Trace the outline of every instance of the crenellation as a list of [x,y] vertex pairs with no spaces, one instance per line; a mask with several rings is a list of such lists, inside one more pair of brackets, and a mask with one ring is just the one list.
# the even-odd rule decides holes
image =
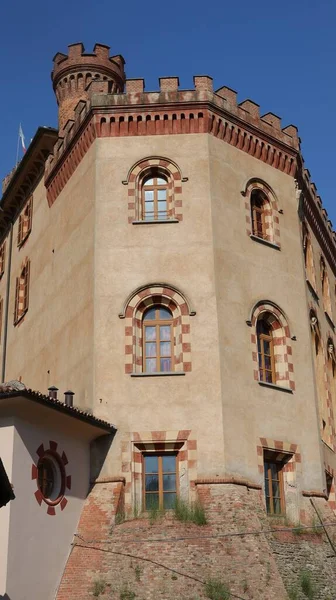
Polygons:
[[222,98],[228,102],[231,106],[232,107],[237,107],[237,92],[234,90],[226,86],[222,86],[222,87],[218,89],[215,93]]
[[209,76],[194,76],[193,81],[194,81],[195,89],[204,91],[213,92],[213,78]]
[[79,43],[68,44],[68,58],[71,59],[76,59],[81,58],[84,52],[84,47],[83,43],[79,42]]
[[260,106],[256,103],[249,99],[247,99],[240,103],[239,103],[238,107],[243,110],[250,114],[253,118],[258,119],[260,118]]
[[165,77],[163,78],[159,78],[160,91],[163,92],[173,92],[178,90],[179,86],[179,78],[177,77]]
[[95,55],[100,58],[104,60],[107,59],[109,59],[109,52],[110,48],[108,45],[96,43],[93,49],[93,55]]
[[281,118],[271,112],[269,112],[262,116],[261,115],[261,120],[275,128],[276,130],[281,131]]
[[126,95],[136,93],[143,93],[145,88],[145,81],[142,77],[138,79],[126,79],[125,85],[125,89]]

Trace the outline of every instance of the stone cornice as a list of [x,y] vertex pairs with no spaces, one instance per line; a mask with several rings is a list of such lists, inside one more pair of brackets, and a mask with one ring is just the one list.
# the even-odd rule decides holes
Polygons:
[[303,203],[304,211],[336,276],[336,238],[315,187],[310,181],[309,173],[303,166],[297,129],[291,125],[281,130],[281,119],[272,113],[260,117],[258,105],[248,99],[238,105],[235,92],[225,87],[213,93],[211,77],[195,77],[195,90],[177,90],[178,78],[164,78],[160,80],[161,91],[145,93],[143,80],[126,80],[126,94],[110,94],[102,89],[104,82],[92,82],[89,102],[80,101],[75,111],[75,119],[67,123],[63,137],[55,144],[54,155],[49,157],[46,165],[45,180],[49,205],[53,203],[96,137],[113,137],[205,133],[212,135],[281,171],[297,179],[305,199]]
[[52,151],[58,134],[56,129],[44,127],[39,127],[24,156],[17,167],[11,174],[10,178],[6,180],[6,186],[3,193],[0,204],[0,239],[5,235],[10,224],[16,217],[26,199],[36,186],[43,174],[46,160],[49,155]]
[[127,136],[208,133],[284,172],[293,176],[296,170],[297,140],[281,130],[277,130],[265,121],[262,132],[256,125],[262,120],[249,117],[242,120],[243,112],[246,117],[246,111],[240,108],[241,116],[237,106],[236,114],[232,114],[222,106],[225,100],[214,94],[185,92],[180,101],[174,93],[170,92],[163,95],[152,93],[146,95],[147,105],[133,95],[107,94],[93,95],[90,104],[81,101],[77,107],[74,121],[69,121],[64,130],[64,136],[55,143],[54,154],[48,161],[46,166],[45,179],[49,204],[52,204],[69,179],[95,137],[116,137]]
[[323,207],[321,198],[317,193],[315,184],[311,181],[309,172],[304,166],[301,154],[298,161],[298,171],[296,175],[298,186],[298,191],[301,213],[306,218],[321,249],[333,272],[336,278],[336,234],[332,228],[332,224],[328,217],[327,211]]

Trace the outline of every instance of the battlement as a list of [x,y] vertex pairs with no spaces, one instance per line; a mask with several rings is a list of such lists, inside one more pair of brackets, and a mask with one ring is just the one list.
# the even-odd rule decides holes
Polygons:
[[[111,89],[111,82],[101,74],[94,74],[85,87],[85,94],[72,109],[71,115],[64,124],[59,139],[55,146],[53,156],[49,157],[46,166],[46,181],[48,181],[68,147],[72,145],[78,131],[89,114],[94,113],[94,135],[99,137],[127,135],[147,135],[173,133],[211,133],[290,174],[296,168],[295,155],[300,146],[297,128],[292,125],[281,128],[281,118],[270,112],[260,116],[258,104],[248,99],[238,103],[236,92],[225,85],[214,92],[212,78],[206,75],[194,76],[194,89],[188,90],[179,89],[179,78],[175,76],[159,78],[159,91],[145,92],[145,79],[125,79],[125,93],[114,93]],[[83,57],[83,44],[76,44],[70,47],[69,56],[56,55],[55,62],[60,65],[70,59],[76,63]],[[102,55],[108,57],[108,47],[98,47]],[[282,152],[277,150],[276,145],[281,144]]]
[[[159,78],[159,91],[145,91],[145,79],[125,79],[125,93],[113,93],[109,80],[98,74],[85,85],[86,97],[78,102],[66,124],[46,164],[45,176],[50,202],[54,201],[67,181],[64,175],[67,169],[74,170],[95,137],[114,137],[138,135],[159,135],[191,133],[208,133],[248,153],[258,159],[296,178],[305,195],[309,195],[311,204],[326,228],[334,244],[336,244],[336,234],[318,195],[315,184],[311,182],[309,173],[303,166],[297,127],[293,125],[282,127],[281,118],[270,111],[261,116],[259,105],[250,99],[238,101],[236,92],[225,85],[214,91],[212,78],[206,75],[194,76],[194,89],[184,90],[179,88],[179,78],[175,76]],[[64,59],[78,61],[84,55],[81,43],[70,47],[69,56],[56,55],[55,59],[61,66]],[[108,55],[108,48],[104,46],[99,50],[106,59]],[[66,157],[70,152],[72,165],[66,165]],[[57,177],[58,171],[63,176]]]
[[248,99],[238,103],[237,98],[237,92],[228,87],[224,86],[215,91],[213,89],[213,82],[211,77],[205,75],[194,77],[194,89],[188,90],[179,90],[179,77],[159,77],[159,92],[145,92],[145,79],[126,79],[125,86],[125,94],[120,95],[108,94],[106,85],[104,91],[98,91],[92,86],[91,91],[91,106],[97,108],[101,107],[120,108],[128,106],[135,109],[136,105],[147,106],[152,108],[157,107],[172,106],[183,111],[186,104],[194,104],[198,102],[207,102],[236,119],[244,122],[251,127],[258,130],[280,142],[298,150],[300,146],[297,127],[290,125],[282,128],[280,117],[270,112],[261,116],[259,112],[259,105]]
[[99,78],[109,83],[109,91],[115,94],[122,92],[124,88],[125,78],[124,66],[125,62],[121,55],[110,56],[110,50],[109,46],[98,44],[95,45],[92,53],[86,53],[82,43],[76,43],[68,46],[68,54],[58,53],[53,57],[54,66],[51,76],[55,93],[59,107],[59,127],[61,132],[68,118],[72,118],[74,109],[80,99],[85,99],[88,97],[86,89],[92,80]]
[[95,44],[94,48],[92,53],[85,53],[85,49],[83,43],[76,43],[68,46],[68,55],[61,53],[57,53],[53,58],[54,66],[51,76],[53,83],[55,89],[60,79],[66,75],[79,70],[91,70],[100,74],[104,74],[108,77],[118,79],[119,91],[123,90],[125,78],[124,67],[125,61],[121,55],[110,56],[110,46],[99,44]]

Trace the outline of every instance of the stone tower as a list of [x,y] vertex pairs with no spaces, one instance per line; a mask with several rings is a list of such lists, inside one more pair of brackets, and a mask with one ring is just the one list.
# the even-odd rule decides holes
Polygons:
[[86,100],[88,97],[87,89],[92,80],[107,82],[107,86],[109,93],[118,93],[123,92],[126,76],[124,70],[125,59],[120,55],[109,57],[109,46],[100,44],[95,44],[93,53],[86,53],[82,43],[76,43],[68,46],[68,55],[61,53],[57,53],[54,58],[54,66],[51,76],[59,108],[59,131],[62,132],[65,125],[68,120],[73,118],[74,113],[74,109],[79,100]]

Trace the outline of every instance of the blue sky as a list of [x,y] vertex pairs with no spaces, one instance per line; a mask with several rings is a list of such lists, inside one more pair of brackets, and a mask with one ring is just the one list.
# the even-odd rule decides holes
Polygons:
[[57,108],[50,81],[53,56],[59,51],[66,52],[68,43],[83,41],[87,52],[91,51],[95,42],[109,44],[113,54],[124,54],[127,77],[145,77],[147,91],[158,89],[158,77],[178,75],[182,88],[191,88],[194,74],[207,74],[213,77],[215,88],[226,85],[238,91],[238,102],[249,98],[260,104],[262,113],[273,112],[282,117],[283,126],[293,123],[298,126],[305,160],[331,219],[336,229],[336,208],[334,187],[336,126],[335,113],[336,3],[331,0],[285,0],[276,3],[263,0],[231,2],[215,0],[211,3],[172,0],[168,3],[129,1],[116,3],[110,0],[60,0],[56,2],[14,0],[3,5],[1,13],[0,62],[2,80],[0,100],[1,127],[0,172],[1,179],[15,164],[18,127],[20,120],[27,140],[31,138],[39,125],[57,126]]

